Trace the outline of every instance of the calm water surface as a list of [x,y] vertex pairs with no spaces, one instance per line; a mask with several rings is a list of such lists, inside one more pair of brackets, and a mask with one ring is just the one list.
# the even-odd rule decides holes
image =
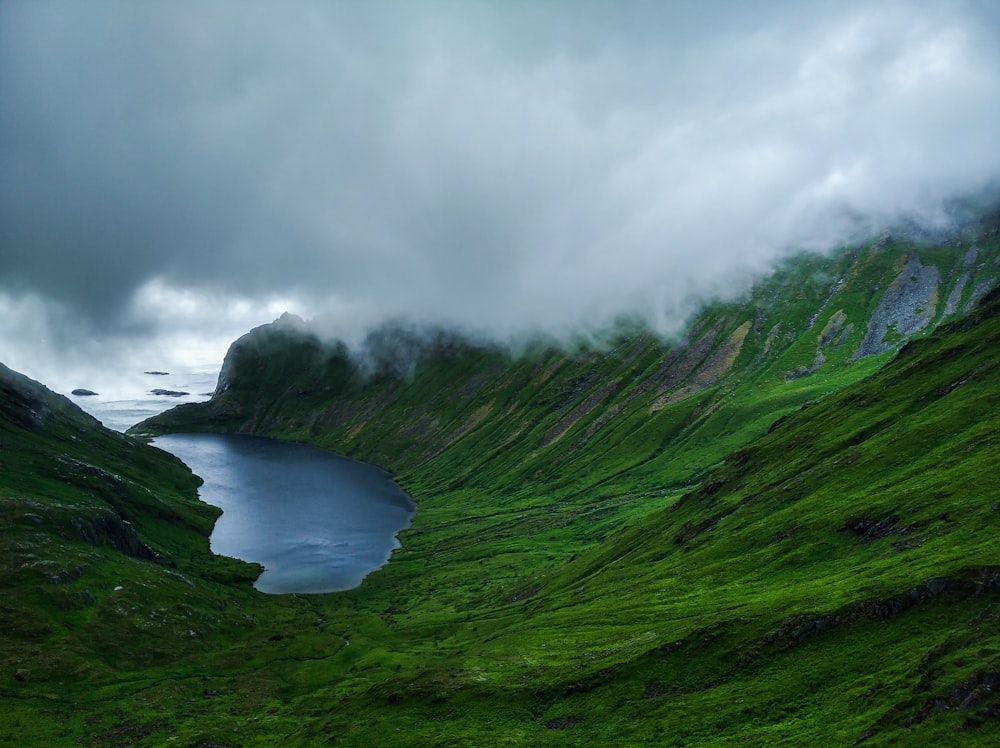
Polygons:
[[[200,402],[208,399],[215,388],[220,366],[185,366],[168,374],[157,375],[144,372],[132,372],[105,383],[82,380],[87,389],[97,389],[99,394],[92,396],[76,396],[68,392],[63,393],[84,410],[97,418],[108,428],[124,432],[128,428],[145,419],[158,414],[179,404]],[[151,393],[155,389],[189,393],[181,396],[159,396]]]
[[153,443],[177,456],[205,481],[199,492],[201,499],[224,510],[210,538],[213,552],[263,564],[266,569],[254,586],[266,593],[329,592],[354,588],[368,573],[382,566],[398,543],[396,533],[408,526],[415,507],[406,493],[381,469],[313,447],[250,436],[209,434],[182,434],[157,437]]

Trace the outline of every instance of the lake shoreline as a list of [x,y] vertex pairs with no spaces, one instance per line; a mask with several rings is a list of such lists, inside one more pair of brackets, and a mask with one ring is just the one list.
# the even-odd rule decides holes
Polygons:
[[213,553],[260,564],[264,569],[253,586],[264,594],[328,594],[356,588],[369,573],[385,565],[402,545],[399,534],[409,528],[418,506],[386,470],[318,447],[257,436],[220,434],[170,434],[154,438],[151,444],[176,456],[204,481],[198,497],[222,510],[210,538]]

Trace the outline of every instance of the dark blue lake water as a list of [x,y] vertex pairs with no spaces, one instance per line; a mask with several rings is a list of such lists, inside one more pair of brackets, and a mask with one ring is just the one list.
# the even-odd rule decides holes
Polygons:
[[415,507],[406,493],[382,470],[318,448],[257,437],[211,434],[182,434],[157,437],[152,444],[176,455],[205,481],[199,492],[201,499],[224,510],[210,538],[213,552],[263,564],[266,570],[256,582],[256,588],[269,594],[337,592],[358,586],[367,574],[383,565],[397,544],[396,533],[408,526]]

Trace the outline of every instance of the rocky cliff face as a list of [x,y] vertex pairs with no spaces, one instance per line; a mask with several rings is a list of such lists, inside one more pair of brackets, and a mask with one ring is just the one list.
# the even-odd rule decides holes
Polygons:
[[916,253],[907,257],[906,265],[882,295],[876,308],[870,317],[865,337],[855,353],[855,358],[879,354],[892,349],[927,328],[938,315],[938,301],[941,272],[936,265],[922,265]]

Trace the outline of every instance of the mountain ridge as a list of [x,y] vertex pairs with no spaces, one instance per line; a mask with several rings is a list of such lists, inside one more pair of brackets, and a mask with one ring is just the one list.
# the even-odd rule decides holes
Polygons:
[[[381,331],[363,361],[343,344],[329,344],[290,316],[234,342],[216,393],[209,403],[175,408],[135,430],[235,430],[316,443],[391,468],[419,507],[390,562],[353,591],[320,596],[264,596],[248,587],[256,567],[209,555],[205,538],[215,510],[196,503],[194,477],[137,439],[104,432],[92,419],[29,429],[0,407],[0,497],[11,532],[0,547],[0,578],[12,594],[4,597],[0,661],[12,677],[1,683],[0,739],[46,745],[289,744],[722,745],[740,741],[762,744],[986,744],[999,736],[1000,572],[995,562],[1000,496],[994,468],[1000,430],[1000,292],[983,290],[998,277],[1000,242],[990,228],[955,245],[879,240],[827,257],[796,257],[739,301],[709,303],[679,341],[665,342],[636,324],[623,324],[600,345],[536,346],[517,351],[441,331],[425,337],[408,328]],[[128,555],[125,549],[66,534],[62,505],[91,506],[114,499],[142,542],[175,564]],[[889,349],[855,358],[869,339]],[[197,521],[158,518],[167,508]],[[91,468],[66,472],[66,456]]]
[[[675,344],[663,340],[637,324],[607,334],[603,347],[584,341],[572,348],[538,342],[521,353],[438,330],[425,337],[413,330],[388,328],[373,334],[366,351],[354,354],[342,343],[327,343],[302,323],[261,326],[232,345],[217,392],[209,403],[173,411],[187,426],[225,429],[227,419],[244,433],[263,433],[312,442],[371,461],[404,475],[410,466],[443,456],[460,440],[475,442],[484,455],[503,445],[520,444],[519,460],[559,464],[582,449],[594,455],[594,440],[623,445],[630,441],[630,429],[649,430],[656,422],[667,435],[687,419],[693,427],[665,439],[689,439],[699,432],[729,439],[732,448],[764,433],[771,420],[852,380],[869,374],[913,335],[924,334],[980,297],[1000,276],[996,239],[982,251],[972,242],[962,250],[882,240],[865,247],[847,249],[830,257],[801,256],[755,287],[744,301],[714,303],[698,314]],[[723,427],[726,398],[756,403],[756,413]],[[269,350],[285,337],[281,364],[269,359]],[[138,427],[155,430],[174,416],[167,413]],[[634,451],[656,460],[648,445]],[[619,468],[619,455],[606,460]],[[404,362],[392,359],[407,350]]]

